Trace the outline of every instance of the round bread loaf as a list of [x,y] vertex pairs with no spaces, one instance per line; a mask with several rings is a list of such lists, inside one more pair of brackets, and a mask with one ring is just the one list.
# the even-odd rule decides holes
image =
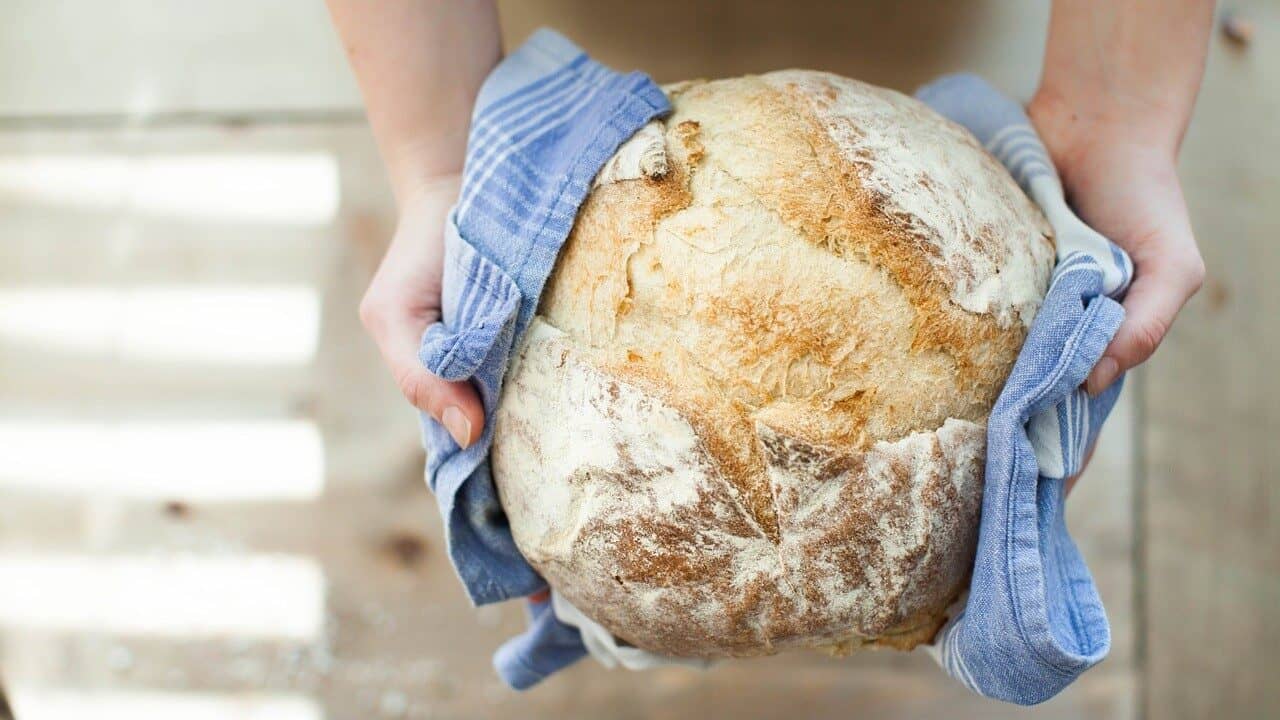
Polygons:
[[730,80],[684,83],[667,89],[675,111],[651,132],[665,158],[649,162],[642,177],[598,183],[583,206],[506,380],[496,419],[492,469],[516,541],[527,559],[567,600],[626,642],[652,652],[685,657],[753,656],[797,646],[823,646],[843,653],[867,644],[909,648],[932,637],[967,581],[975,550],[985,451],[985,422],[1047,288],[1054,253],[1048,224],[1003,168],[963,129],[900,93],[820,72],[785,71]]

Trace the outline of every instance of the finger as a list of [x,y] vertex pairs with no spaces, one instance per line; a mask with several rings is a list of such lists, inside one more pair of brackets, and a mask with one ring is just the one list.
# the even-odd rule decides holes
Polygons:
[[1160,344],[1177,314],[1188,299],[1198,290],[1203,279],[1203,267],[1197,254],[1192,259],[1178,263],[1170,262],[1155,268],[1142,268],[1147,271],[1136,278],[1124,302],[1126,316],[1103,355],[1086,380],[1085,389],[1092,396],[1097,396],[1114,382],[1119,375],[1147,360]]
[[401,392],[410,403],[427,413],[444,427],[459,446],[465,448],[472,444],[483,431],[484,417],[483,406],[473,386],[468,381],[447,381],[428,372],[417,357],[422,333],[434,317],[417,315],[395,309],[373,308],[366,311],[362,306],[362,316],[367,315],[366,323]]

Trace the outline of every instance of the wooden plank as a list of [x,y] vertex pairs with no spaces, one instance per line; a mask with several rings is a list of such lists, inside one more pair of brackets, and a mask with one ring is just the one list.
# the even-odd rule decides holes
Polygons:
[[[420,453],[417,427],[358,321],[356,307],[395,222],[392,201],[369,129],[362,123],[234,127],[203,125],[142,130],[61,130],[0,133],[0,272],[0,299],[16,293],[147,291],[157,288],[198,293],[211,288],[315,293],[317,317],[299,319],[318,323],[315,355],[262,364],[123,352],[118,346],[78,342],[66,334],[66,316],[34,322],[34,334],[0,311],[0,418],[11,421],[35,417],[56,422],[148,420],[152,422],[304,417],[335,426],[326,442],[325,462],[334,473],[357,467],[372,478]],[[303,222],[260,221],[149,209],[129,201],[101,204],[94,199],[115,182],[128,185],[128,178],[103,177],[94,161],[118,156],[133,164],[194,158],[200,162],[180,173],[181,193],[209,199],[226,179],[219,160],[250,161],[270,175],[272,161],[316,156],[333,162],[332,188],[314,187],[309,191],[334,195],[333,217],[306,217]],[[33,159],[71,161],[71,171],[32,184],[39,192],[3,170]],[[220,327],[205,317],[192,317],[189,323],[210,336],[245,337],[233,327]]]
[[249,113],[343,112],[359,115],[359,95],[322,2],[259,2],[240,0],[214,3],[160,2],[141,0],[101,3],[90,0],[8,0],[0,27],[0,118],[36,117],[63,122],[69,116],[125,115],[137,118],[178,113],[244,114]]
[[588,0],[499,0],[506,45],[512,48],[537,27],[548,26],[561,30],[591,54],[618,69],[642,69],[660,82],[722,77],[790,68],[807,68],[830,71],[908,92],[944,72],[976,70],[1016,94],[1029,95],[1037,81],[1048,15],[1048,2],[1011,0],[952,3],[926,0],[892,3],[775,2],[771,0],[690,3],[679,0],[652,0],[642,3],[601,3]]
[[[718,716],[773,717],[799,709],[807,718],[844,717],[855,709],[891,719],[949,714],[991,717],[1132,718],[1134,681],[1128,648],[1129,562],[1127,401],[1071,502],[1071,523],[1102,587],[1117,633],[1113,658],[1054,700],[1030,711],[977,698],[946,677],[922,654],[872,653],[840,661],[809,653],[723,664],[707,674],[670,670],[647,675],[608,671],[586,662],[525,696],[501,688],[488,665],[491,652],[524,624],[518,603],[476,610],[468,606],[447,562],[434,504],[422,482],[414,424],[358,324],[353,311],[393,217],[374,149],[363,126],[243,129],[210,127],[146,130],[123,141],[117,131],[0,134],[0,159],[104,153],[270,156],[302,151],[331,153],[338,161],[343,198],[337,218],[324,225],[284,228],[149,216],[128,204],[91,213],[72,212],[64,205],[16,201],[0,192],[0,227],[11,240],[0,251],[22,269],[0,273],[0,287],[128,284],[306,283],[324,292],[324,318],[316,360],[305,368],[234,367],[107,361],[13,343],[0,345],[0,409],[12,417],[76,420],[147,418],[164,420],[310,418],[319,423],[325,441],[325,495],[315,502],[193,504],[181,517],[166,512],[162,500],[80,500],[7,487],[0,503],[0,553],[37,551],[63,554],[278,553],[318,559],[329,585],[327,635],[307,644],[240,637],[223,641],[6,630],[2,642],[8,675],[21,686],[92,687],[121,691],[306,693],[317,696],[332,717],[368,717],[402,698],[413,711],[457,718],[652,717]],[[408,570],[389,564],[383,543],[399,529],[421,534],[427,546],[419,564]],[[111,228],[123,223],[137,229],[125,252],[113,253]],[[47,657],[80,657],[72,668],[48,663]]]
[[1258,25],[1252,45],[1240,50],[1216,36],[1194,124],[1184,146],[1182,173],[1209,275],[1205,290],[1190,304],[1145,374],[1145,477],[1142,485],[1145,586],[1142,592],[1147,619],[1145,704],[1149,718],[1275,718],[1280,700],[1280,538],[1280,492],[1277,487],[1280,447],[1274,435],[1280,426],[1280,384],[1275,375],[1280,349],[1280,286],[1273,277],[1280,260],[1280,209],[1273,200],[1280,195],[1280,135],[1274,121],[1280,110],[1280,7],[1268,2],[1236,3],[1238,11]]

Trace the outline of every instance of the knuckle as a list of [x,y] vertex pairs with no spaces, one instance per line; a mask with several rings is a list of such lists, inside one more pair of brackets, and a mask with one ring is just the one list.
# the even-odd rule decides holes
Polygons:
[[358,313],[361,323],[369,332],[373,332],[382,327],[386,313],[385,306],[377,297],[367,293],[362,299],[358,307]]
[[1197,247],[1193,246],[1169,255],[1163,269],[1164,276],[1169,285],[1185,292],[1184,300],[1197,292],[1203,284],[1206,273],[1206,265]]
[[1137,363],[1143,361],[1153,353],[1161,342],[1168,329],[1168,324],[1159,318],[1150,318],[1136,325],[1131,336],[1136,355],[1134,359]]
[[1190,290],[1190,294],[1194,294],[1200,290],[1204,283],[1206,275],[1206,267],[1203,259],[1201,255],[1198,251],[1194,251],[1187,262],[1187,266],[1184,271],[1188,285]]
[[397,384],[405,399],[414,406],[424,410],[429,410],[429,406],[434,395],[434,388],[428,378],[421,373],[410,371],[405,371],[400,373],[397,379]]

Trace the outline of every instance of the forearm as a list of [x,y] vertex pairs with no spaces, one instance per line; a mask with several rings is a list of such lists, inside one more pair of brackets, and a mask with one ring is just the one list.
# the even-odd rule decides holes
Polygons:
[[1136,269],[1124,301],[1125,319],[1084,386],[1094,396],[1113,383],[1119,375],[1145,361],[1158,347],[1185,302],[1200,288],[1205,272],[1177,175],[1176,160],[1202,78],[1214,7],[1212,0],[1054,0],[1041,84],[1027,110],[1056,165],[1069,201],[1083,220],[1128,252]]
[[1152,149],[1175,157],[1193,108],[1203,72],[1214,7],[1214,0],[1054,0],[1040,88],[1034,102],[1040,106],[1061,104],[1066,112],[1042,113],[1061,122],[1077,124],[1078,128],[1054,128],[1056,134],[1069,134],[1073,131],[1117,133],[1140,139]]
[[492,0],[326,0],[363,96],[368,118],[398,201],[403,205],[407,197],[442,176],[461,172],[471,111],[481,83],[500,58],[500,39],[496,11]]

